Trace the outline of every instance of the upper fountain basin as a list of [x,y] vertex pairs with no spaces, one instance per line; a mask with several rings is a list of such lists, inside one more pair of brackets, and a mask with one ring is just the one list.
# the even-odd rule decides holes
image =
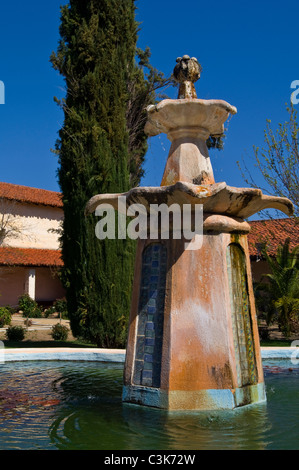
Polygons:
[[[175,99],[177,100],[166,99],[155,105],[147,106],[148,120],[145,126],[145,132],[149,137],[164,133],[168,134],[177,129],[183,129],[193,131],[204,132],[206,139],[211,135],[215,136],[223,134],[224,130],[224,123],[231,114],[237,114],[237,108],[222,100],[185,99]],[[172,140],[170,134],[169,138]]]

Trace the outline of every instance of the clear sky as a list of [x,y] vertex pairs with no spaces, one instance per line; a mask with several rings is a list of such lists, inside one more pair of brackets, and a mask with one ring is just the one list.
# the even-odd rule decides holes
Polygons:
[[[249,2],[233,0],[216,0],[212,2],[197,0],[183,1],[173,0],[138,0],[136,18],[141,23],[138,46],[143,48],[149,46],[152,52],[152,64],[167,75],[171,74],[177,57],[186,54],[197,57],[203,68],[201,79],[196,84],[198,98],[207,99],[223,99],[238,108],[238,114],[232,117],[227,130],[224,151],[210,151],[216,182],[224,181],[233,186],[246,186],[235,162],[244,158],[252,168],[253,145],[263,146],[266,119],[271,119],[275,130],[278,123],[287,119],[285,104],[290,102],[291,82],[299,78],[299,4],[298,0],[253,0]],[[0,13],[0,79],[5,85],[5,104],[0,106],[0,129],[1,181],[59,191],[56,174],[58,158],[51,152],[63,121],[63,115],[53,100],[54,96],[62,97],[64,84],[58,73],[52,69],[49,59],[51,52],[57,48],[59,38],[60,4],[67,3],[62,0],[16,0],[12,2],[2,2]],[[150,139],[145,166],[146,175],[141,184],[159,187],[169,148],[169,143],[165,135]],[[176,98],[176,90],[168,90],[171,97]]]

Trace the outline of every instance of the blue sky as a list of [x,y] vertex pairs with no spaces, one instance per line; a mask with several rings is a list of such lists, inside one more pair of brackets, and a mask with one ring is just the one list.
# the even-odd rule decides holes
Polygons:
[[[288,117],[284,105],[290,102],[291,82],[299,78],[299,30],[297,25],[299,10],[299,0],[286,0],[282,2],[266,0],[244,2],[230,0],[224,1],[216,0],[212,2],[193,0],[183,3],[176,0],[138,0],[136,18],[141,23],[138,46],[143,48],[149,46],[152,53],[152,64],[167,75],[172,72],[177,57],[186,54],[197,57],[203,68],[201,79],[196,84],[198,98],[207,99],[223,99],[237,107],[238,113],[229,122],[224,151],[210,151],[216,182],[224,181],[231,186],[246,186],[235,163],[245,157],[248,166],[252,167],[253,145],[263,146],[266,119],[271,119],[274,128]],[[59,38],[60,4],[67,3],[62,0],[51,0],[42,2],[35,0],[16,0],[12,2],[2,2],[0,13],[0,79],[5,85],[5,104],[0,106],[0,129],[1,181],[59,191],[56,174],[57,158],[50,150],[54,147],[58,132],[63,123],[63,115],[53,100],[54,96],[63,97],[63,81],[57,72],[52,69],[49,59],[51,52],[57,48]],[[150,139],[145,166],[146,175],[141,184],[159,187],[169,148],[169,143],[165,135]],[[176,98],[176,90],[168,90],[171,97]],[[262,186],[264,181],[257,177]]]

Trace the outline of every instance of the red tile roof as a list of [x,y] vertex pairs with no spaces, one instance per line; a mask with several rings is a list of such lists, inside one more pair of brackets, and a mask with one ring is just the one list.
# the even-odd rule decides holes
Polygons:
[[8,183],[0,182],[0,198],[30,203],[62,208],[63,204],[61,198],[61,193],[42,189],[35,188]]
[[262,247],[265,243],[269,255],[275,255],[277,252],[278,245],[283,245],[286,239],[290,237],[290,248],[292,249],[299,244],[299,219],[293,218],[286,218],[282,219],[250,221],[251,230],[248,236],[249,251],[251,256],[260,256]]
[[63,262],[61,258],[61,251],[57,250],[45,249],[35,249],[8,247],[0,247],[0,265],[15,266],[52,266],[61,267],[63,266]]

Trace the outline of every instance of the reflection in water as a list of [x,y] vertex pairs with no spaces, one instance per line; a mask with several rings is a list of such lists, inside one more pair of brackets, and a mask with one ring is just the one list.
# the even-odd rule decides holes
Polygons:
[[79,362],[45,362],[9,363],[1,366],[0,404],[0,449],[82,449],[127,450],[150,449],[160,450],[220,449],[299,449],[298,421],[299,417],[298,401],[299,397],[299,369],[278,361],[264,365],[268,402],[264,404],[250,406],[231,411],[195,412],[169,412],[121,403],[123,372],[122,365]]

